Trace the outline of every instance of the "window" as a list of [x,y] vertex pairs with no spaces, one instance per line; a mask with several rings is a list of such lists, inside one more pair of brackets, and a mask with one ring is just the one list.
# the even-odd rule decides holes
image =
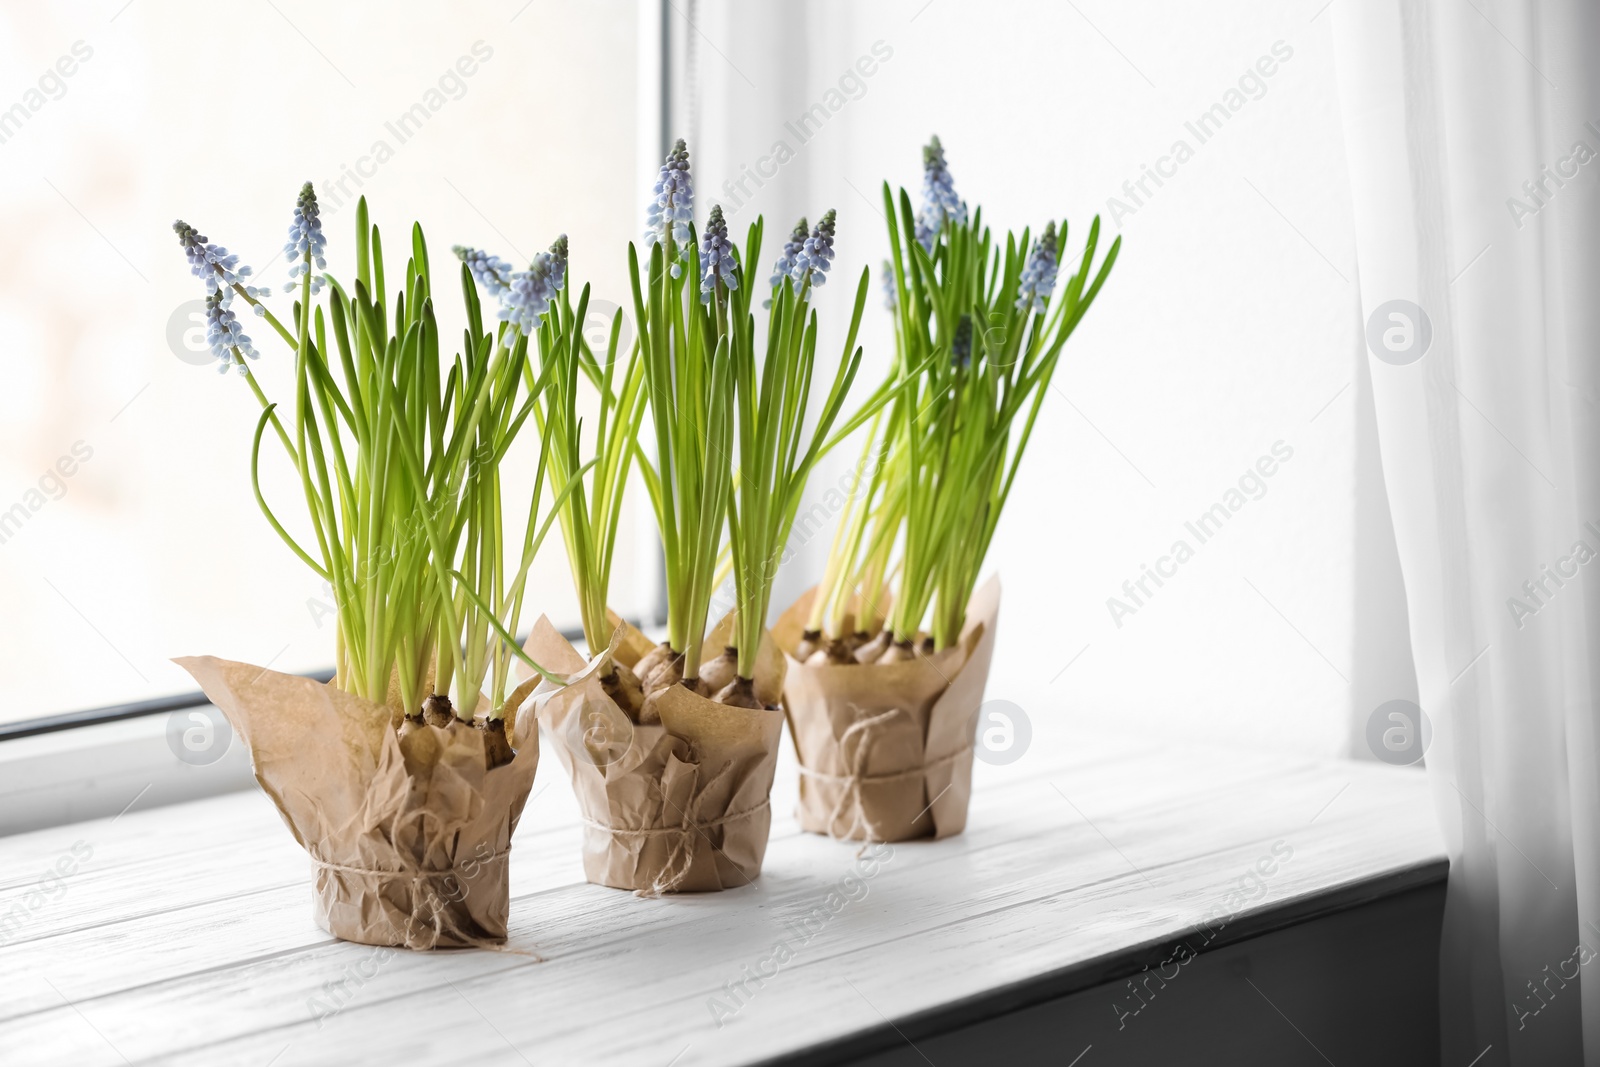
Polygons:
[[[409,5],[405,12],[288,1],[251,7],[193,3],[11,8],[0,19],[0,225],[6,248],[0,271],[0,601],[6,608],[0,630],[9,680],[0,723],[194,689],[169,656],[208,653],[300,672],[332,663],[333,603],[318,579],[283,546],[260,515],[249,482],[250,437],[259,409],[242,377],[216,374],[203,341],[200,283],[189,273],[169,224],[180,216],[277,285],[287,274],[279,251],[301,181],[313,180],[321,193],[331,270],[349,275],[356,198],[365,194],[388,243],[392,279],[414,219],[423,223],[435,264],[458,242],[523,261],[568,232],[576,275],[592,282],[596,300],[627,303],[626,247],[641,212],[640,20],[634,4],[453,6]],[[654,554],[643,493],[638,495],[639,526],[622,530],[636,566],[616,579],[618,609],[638,615],[654,603]],[[578,617],[557,536],[537,562],[531,608],[566,626]],[[287,402],[288,360],[260,320],[243,316],[263,354],[257,371],[268,396]],[[288,464],[263,447],[263,485],[284,521],[304,510]],[[643,135],[652,157],[660,121],[650,109]],[[441,300],[446,337],[460,304]],[[531,487],[535,447],[526,439],[526,485]]]

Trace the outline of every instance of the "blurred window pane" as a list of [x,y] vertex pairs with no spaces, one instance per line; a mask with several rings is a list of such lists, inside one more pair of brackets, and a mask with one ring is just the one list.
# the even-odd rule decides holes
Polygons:
[[[355,199],[365,193],[388,242],[389,281],[402,273],[412,220],[423,222],[436,269],[454,243],[475,245],[522,264],[563,232],[570,234],[575,279],[593,282],[595,299],[627,304],[625,242],[633,237],[642,202],[638,180],[637,12],[634,3],[351,6],[282,0],[266,7],[185,2],[7,7],[0,21],[0,226],[5,250],[0,265],[0,657],[9,683],[0,722],[193,689],[169,656],[210,653],[296,672],[331,665],[334,625],[323,584],[283,546],[259,512],[249,481],[249,449],[259,408],[242,376],[216,374],[203,349],[199,281],[190,275],[169,224],[181,216],[277,285],[287,278],[280,250],[300,183],[312,179],[321,191],[332,272],[352,276]],[[537,564],[524,626],[542,610],[564,627],[578,618],[557,536]],[[272,398],[289,403],[290,359],[262,321],[243,317],[260,351],[259,378]],[[615,600],[626,612],[647,584],[650,556],[625,523]],[[265,487],[280,517],[298,519],[305,507],[286,463],[265,443]],[[535,450],[527,434],[521,482],[506,485],[507,500],[527,499]],[[454,292],[441,299],[446,336],[456,336],[462,313]]]

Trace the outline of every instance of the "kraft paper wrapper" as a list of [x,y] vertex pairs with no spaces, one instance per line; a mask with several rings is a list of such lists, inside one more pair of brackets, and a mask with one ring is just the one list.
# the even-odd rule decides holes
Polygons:
[[177,658],[249,747],[254,775],[312,861],[316,921],[335,937],[364,944],[419,949],[492,945],[506,938],[509,907],[508,854],[511,839],[534,779],[540,750],[531,714],[520,729],[516,710],[534,686],[520,687],[507,704],[506,734],[517,755],[512,762],[486,772],[482,731],[461,725],[446,729],[424,726],[402,739],[396,735],[399,712],[313,680],[211,657]]
[[[583,817],[583,863],[588,881],[652,896],[662,893],[713,891],[748,885],[760,873],[772,820],[769,801],[784,717],[782,712],[725,706],[675,685],[660,698],[661,723],[638,725],[606,694],[599,680],[608,668],[606,653],[588,662],[542,616],[530,634],[525,651],[546,669],[569,680],[565,689],[542,682],[534,697],[538,717],[570,774]],[[777,705],[783,692],[784,659],[769,635],[764,635],[755,667],[755,694],[764,704]],[[613,615],[617,628],[609,655],[630,668],[653,646],[642,634]],[[706,637],[705,648],[721,650],[732,627],[726,618]]]
[[959,642],[928,657],[887,664],[800,664],[790,655],[800,641],[816,590],[808,590],[777,622],[772,633],[788,660],[783,699],[802,770],[797,818],[804,830],[850,840],[898,841],[952,836],[965,830],[970,795],[974,739],[994,646],[1000,595],[999,577],[992,577],[973,595]]

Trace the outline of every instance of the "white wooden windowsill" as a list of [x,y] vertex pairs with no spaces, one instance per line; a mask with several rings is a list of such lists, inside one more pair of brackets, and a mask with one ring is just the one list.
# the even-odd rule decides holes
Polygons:
[[[1167,956],[1167,946],[1210,926],[1221,944],[1441,881],[1445,860],[1422,773],[1374,765],[1180,747],[1157,750],[1118,735],[1087,734],[1049,754],[1036,749],[1010,768],[980,767],[968,832],[945,842],[894,844],[869,879],[848,883],[857,848],[799,832],[792,820],[794,758],[785,751],[764,875],[741,891],[646,900],[582,881],[576,808],[562,768],[548,747],[511,855],[511,950],[417,954],[335,942],[312,922],[307,859],[258,790],[0,838],[0,925],[0,1040],[0,1061],[8,1065],[379,1063],[499,1064],[824,1062],[883,1049],[881,1062],[920,1062],[941,1029],[1141,973]],[[1248,875],[1278,844],[1293,854],[1266,875]],[[1109,1023],[1119,1014],[1108,993],[1092,1010]],[[1080,1055],[1063,1030],[1058,1063]],[[1271,981],[1260,971],[1252,984],[1270,1003]],[[1256,1001],[1261,1026],[1286,1027]],[[757,971],[769,976],[729,991]],[[780,941],[790,956],[772,963]]]

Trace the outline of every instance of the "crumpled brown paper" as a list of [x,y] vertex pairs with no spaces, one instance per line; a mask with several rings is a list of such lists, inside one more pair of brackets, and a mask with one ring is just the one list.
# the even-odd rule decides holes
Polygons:
[[[570,683],[563,689],[544,682],[533,696],[538,716],[571,776],[584,821],[583,865],[588,881],[652,896],[667,892],[713,891],[747,885],[760,873],[771,823],[770,797],[783,721],[783,712],[725,706],[675,685],[662,696],[660,724],[636,725],[605,692],[599,678],[609,669],[608,656],[631,668],[652,646],[637,630],[613,616],[617,629],[610,651],[587,662],[543,616],[534,626],[525,647],[531,658]],[[784,661],[768,634],[758,651],[754,681],[757,700],[776,706],[782,694]],[[722,648],[732,627],[726,618],[706,638],[705,648]]]
[[850,840],[902,841],[925,837],[944,838],[964,831],[970,797],[974,739],[994,646],[1000,595],[999,577],[992,577],[973,595],[959,642],[930,656],[893,663],[805,665],[790,655],[800,641],[816,589],[804,593],[775,624],[772,634],[787,657],[784,702],[801,767],[799,822],[804,830]]
[[509,908],[508,853],[511,838],[533,782],[539,756],[537,732],[530,714],[520,729],[516,710],[534,686],[520,687],[507,704],[506,735],[517,755],[510,763],[485,771],[483,732],[466,726],[420,727],[403,739],[397,736],[398,711],[310,679],[211,657],[175,659],[191,674],[249,747],[254,775],[313,862],[316,922],[335,937],[364,944],[425,949],[489,945],[506,939]]

